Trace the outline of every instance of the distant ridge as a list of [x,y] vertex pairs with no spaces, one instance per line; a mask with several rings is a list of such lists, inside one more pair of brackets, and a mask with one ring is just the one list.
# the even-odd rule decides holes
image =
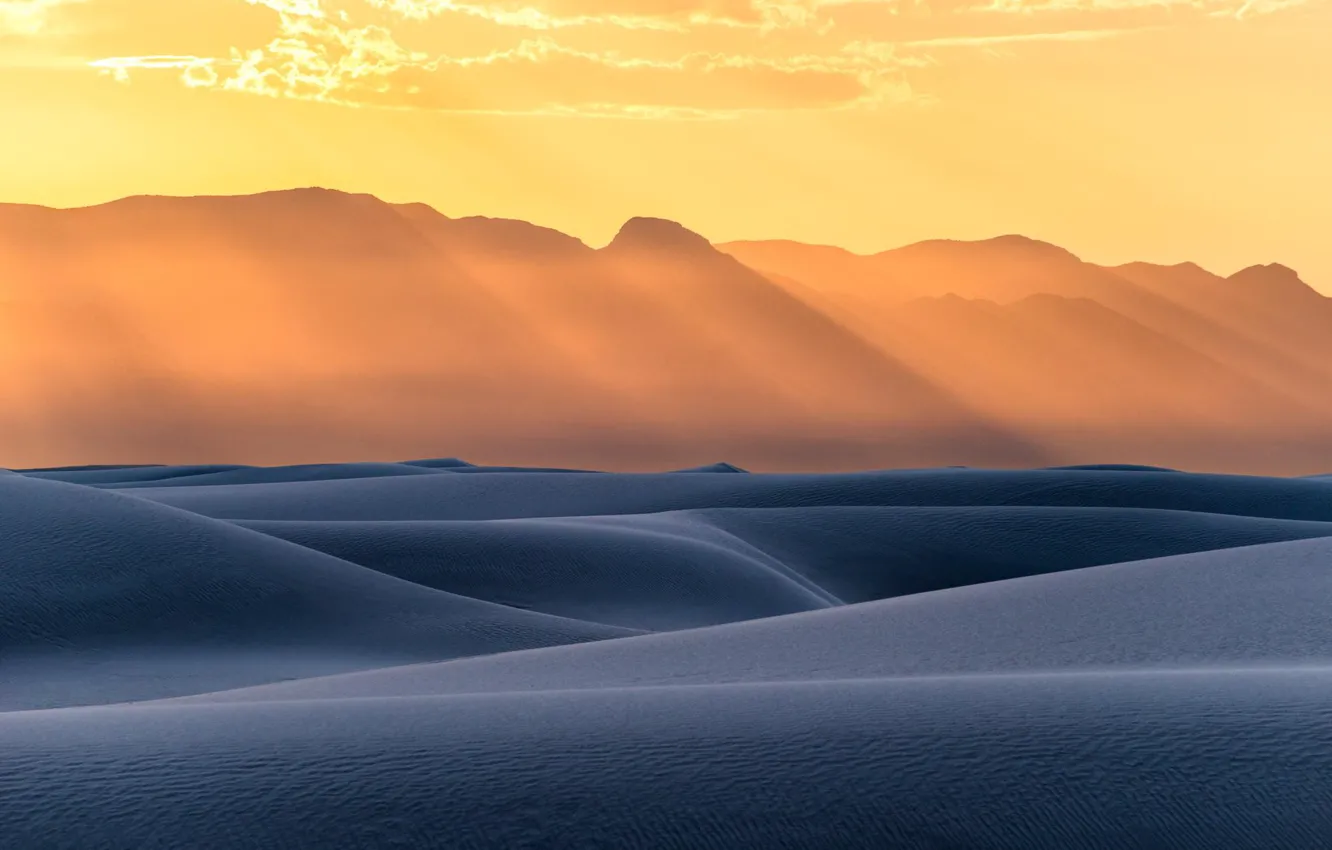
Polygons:
[[[274,202],[287,205],[355,204],[394,207],[413,220],[440,220],[477,225],[478,236],[484,224],[555,234],[570,243],[585,244],[579,239],[557,230],[517,219],[481,216],[448,217],[425,202],[388,203],[369,193],[348,191],[318,186],[304,186],[247,193],[191,195],[141,194],[67,207],[58,207],[26,203],[0,202],[0,211],[34,211],[67,212],[160,203]],[[835,245],[807,243],[792,239],[738,240],[716,243],[717,248],[727,253],[743,253],[747,248],[789,249],[806,253],[818,252],[862,259],[892,254],[923,253],[965,247],[985,253],[1001,253],[1078,259],[1075,254],[1060,246],[1020,234],[1004,234],[972,240],[942,238],[923,240],[898,247],[869,252],[857,252]],[[698,246],[700,241],[711,244],[706,238],[672,220],[648,216],[635,216],[627,220],[609,244],[625,240],[640,247],[672,244]],[[1299,279],[1298,272],[1280,263],[1254,264],[1228,277],[1234,281],[1256,282],[1262,279]],[[1115,268],[1147,267],[1204,273],[1223,280],[1190,260],[1171,265],[1131,262]]]
[[138,196],[73,210],[0,204],[0,253],[6,274],[0,314],[0,437],[16,467],[145,462],[314,463],[351,456],[426,456],[442,450],[534,468],[691,469],[711,457],[732,457],[741,469],[843,469],[870,466],[1060,466],[1110,458],[1136,465],[1285,474],[1324,471],[1332,442],[1332,304],[1285,265],[1256,265],[1224,278],[1193,264],[1097,266],[1051,243],[1012,234],[977,241],[931,240],[867,255],[785,240],[714,244],[667,218],[633,217],[599,250],[562,232],[520,220],[446,216],[426,204],[389,204],[372,196],[313,187],[233,196]]

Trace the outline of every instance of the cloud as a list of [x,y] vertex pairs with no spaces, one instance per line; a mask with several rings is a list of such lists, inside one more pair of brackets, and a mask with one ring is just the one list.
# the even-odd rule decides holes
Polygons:
[[1240,19],[1270,14],[1291,8],[1305,5],[1313,0],[1245,0],[1233,13],[1233,17]]
[[0,38],[8,36],[32,36],[40,34],[47,28],[49,12],[57,6],[78,2],[83,0],[0,0]]
[[[353,26],[345,13],[334,13],[317,0],[246,0],[272,9],[278,16],[278,34],[264,47],[233,51],[229,57],[214,59],[191,56],[112,57],[93,62],[95,68],[125,82],[133,71],[179,69],[186,85],[262,96],[301,99],[345,105],[481,113],[643,117],[722,118],[757,111],[841,109],[910,99],[910,90],[900,72],[909,63],[886,51],[871,53],[792,54],[769,56],[721,52],[691,52],[671,58],[653,58],[570,48],[546,36],[523,39],[513,47],[474,55],[435,55],[403,46],[388,25]],[[645,0],[665,12],[674,0]]]
[[808,25],[814,21],[820,8],[845,0],[743,0],[483,0],[479,2],[464,0],[366,0],[373,6],[412,19],[422,19],[447,14],[460,14],[482,18],[501,25],[546,30],[588,26],[607,26],[631,29],[652,29],[681,31],[708,26],[739,28],[768,29]]
[[428,57],[402,49],[382,28],[338,30],[334,50],[325,42],[288,38],[243,56],[233,72],[218,79],[219,88],[258,94],[329,101],[346,104],[455,111],[536,114],[714,117],[759,110],[834,108],[904,96],[892,64],[845,57],[798,56],[775,60],[743,55],[692,53],[673,60],[655,60],[571,49],[548,39],[527,39],[512,49],[465,57]]
[[181,69],[185,83],[192,86],[212,85],[218,77],[213,67],[217,60],[191,56],[157,55],[153,56],[113,57],[92,61],[87,64],[114,78],[119,82],[129,83],[131,70],[148,70]]
[[[222,55],[119,56],[90,63],[99,71],[125,83],[136,73],[172,71],[190,88],[363,107],[494,114],[617,117],[727,118],[757,112],[864,109],[926,98],[915,95],[908,78],[912,71],[938,65],[934,51],[971,48],[994,55],[1009,45],[1106,40],[1143,27],[1083,28],[1017,33],[996,18],[967,12],[1033,12],[1056,9],[1122,9],[1171,4],[1211,4],[1243,18],[1302,0],[988,0],[988,6],[966,5],[972,0],[234,0],[271,12],[275,31]],[[875,39],[875,26],[839,29],[832,25],[872,19],[892,24],[897,40]],[[451,15],[471,20],[471,25],[457,17],[435,28],[417,24]],[[989,32],[957,31],[989,19]],[[593,30],[598,26],[619,28],[611,37]]]
[[304,17],[323,18],[327,16],[320,0],[245,0],[251,5],[262,6],[272,9],[280,14],[298,17]]
[[972,7],[971,11],[1019,14],[1034,14],[1048,12],[1108,12],[1157,8],[1184,8],[1201,11],[1213,16],[1221,16],[1241,18],[1276,12],[1285,9],[1309,4],[1318,0],[991,0],[987,5]]
[[975,36],[961,36],[920,39],[898,43],[898,48],[967,47],[989,47],[1020,43],[1045,42],[1076,42],[1097,41],[1116,37],[1139,30],[1111,29],[1100,29],[1096,30],[1078,30]]

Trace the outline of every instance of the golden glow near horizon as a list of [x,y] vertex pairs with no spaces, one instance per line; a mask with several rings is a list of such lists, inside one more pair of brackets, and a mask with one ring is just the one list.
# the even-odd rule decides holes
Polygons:
[[1279,261],[1298,268],[1310,283],[1332,293],[1332,243],[1324,233],[1332,212],[1332,54],[1323,43],[1332,25],[1330,0],[449,0],[0,0],[0,200],[73,207],[132,194],[230,194],[301,185],[322,185],[432,204],[448,215],[484,214],[530,219],[600,243],[629,215],[658,215],[678,220],[714,239],[787,238],[872,250],[930,237],[976,238],[1014,231],[1049,240],[1097,262],[1195,260],[1223,274],[1252,263]]

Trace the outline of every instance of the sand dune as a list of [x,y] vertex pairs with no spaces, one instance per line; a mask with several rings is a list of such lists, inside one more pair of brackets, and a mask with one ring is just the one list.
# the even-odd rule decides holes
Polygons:
[[1093,468],[1072,472],[962,469],[934,469],[815,475],[811,474],[714,475],[497,472],[492,474],[350,478],[322,482],[135,489],[137,496],[212,517],[231,520],[466,520],[655,513],[699,508],[778,508],[832,506],[997,506],[1135,507],[1298,520],[1332,521],[1332,503],[1322,482],[1312,479],[1196,474],[1149,470],[1128,477],[1119,469]]
[[[0,477],[5,564],[0,596],[0,641],[12,673],[0,698],[0,706],[97,701],[117,693],[132,699],[214,685],[207,672],[211,660],[219,661],[219,676],[233,685],[329,671],[504,650],[628,634],[626,629],[536,613],[436,590],[225,523],[126,496],[87,487],[8,475]],[[251,658],[251,670],[236,659]]]
[[107,708],[0,715],[0,740],[12,769],[0,783],[0,813],[17,841],[51,846],[170,845],[184,836],[217,846],[598,847],[629,846],[926,847],[1319,847],[1332,824],[1324,774],[1332,747],[1323,718],[1332,679],[1324,672],[1240,672],[1162,676],[1140,674],[737,686],[159,708]]
[[[203,703],[693,685],[1065,671],[1120,671],[1330,666],[1332,617],[1324,608],[1331,581],[1325,569],[1332,542],[1320,538],[1061,571],[722,626],[324,678],[188,698],[184,702]],[[1279,605],[1284,615],[1275,623],[1269,615]]]
[[790,847],[1321,847],[1332,824],[1325,775],[1332,765],[1326,706],[1332,694],[1332,479],[1205,475],[1124,463],[1021,471],[945,469],[830,475],[747,474],[728,463],[643,475],[476,466],[449,459],[291,467],[89,467],[0,472],[0,531],[7,542],[0,589],[0,827],[15,846]]

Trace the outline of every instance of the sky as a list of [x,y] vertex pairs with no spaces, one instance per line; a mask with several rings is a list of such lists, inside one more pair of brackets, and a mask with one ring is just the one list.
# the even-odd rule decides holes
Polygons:
[[1057,243],[1096,263],[1194,261],[1223,274],[1256,263],[1282,262],[1332,294],[1332,50],[1332,0],[414,0],[0,0],[0,201],[79,206],[136,194],[229,194],[316,185],[429,204],[446,214],[525,218],[603,245],[631,215],[670,217],[714,240],[788,238],[871,252],[929,238],[975,239],[1013,232]]

